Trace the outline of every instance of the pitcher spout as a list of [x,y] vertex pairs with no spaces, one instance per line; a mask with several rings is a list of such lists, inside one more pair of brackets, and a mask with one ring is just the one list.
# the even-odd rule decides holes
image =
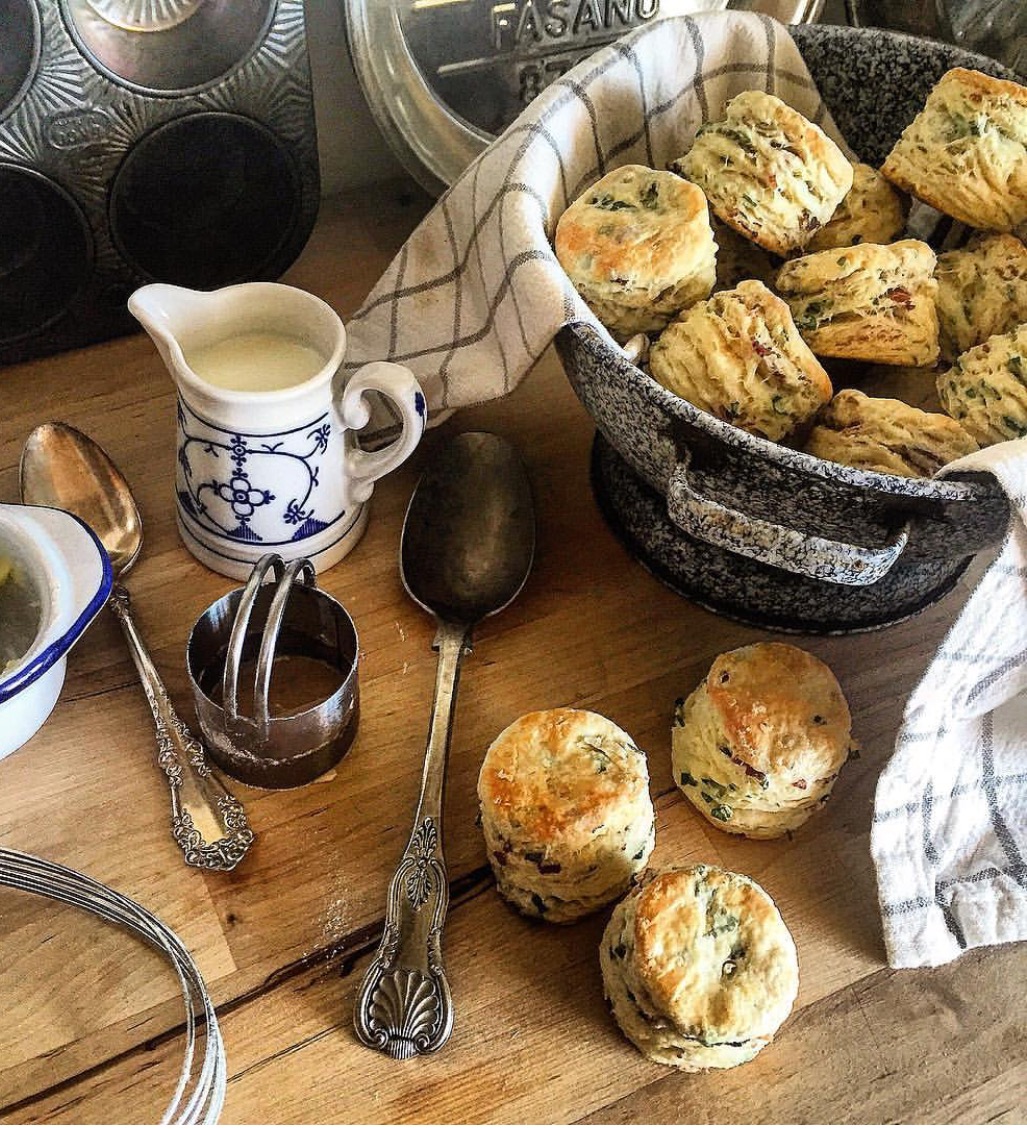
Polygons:
[[180,338],[187,327],[194,326],[202,319],[210,316],[211,294],[170,284],[154,283],[143,286],[132,293],[128,300],[128,310],[153,340],[166,366],[174,373],[184,364]]

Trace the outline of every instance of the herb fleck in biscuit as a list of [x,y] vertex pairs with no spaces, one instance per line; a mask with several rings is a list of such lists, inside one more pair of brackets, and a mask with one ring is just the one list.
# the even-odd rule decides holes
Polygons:
[[931,90],[924,107],[899,138],[881,169],[891,182],[952,217],[978,229],[1009,232],[1027,220],[1027,88],[1015,82],[998,79],[976,71],[959,68],[948,71]]
[[938,392],[944,410],[964,427],[983,447],[1027,435],[1027,323],[1008,333],[994,336],[959,356],[953,367],[938,376]]
[[850,711],[837,681],[827,665],[804,650],[782,643],[759,643],[718,655],[704,681],[676,708],[672,739],[672,764],[675,781],[692,804],[710,823],[726,831],[757,839],[776,838],[799,827],[825,803],[852,746]]
[[771,1040],[791,1011],[798,989],[798,962],[794,942],[770,896],[748,877],[711,866],[698,865],[658,872],[633,890],[615,909],[599,947],[605,996],[624,1035],[650,1060],[690,1072],[732,1067],[752,1060]]
[[826,224],[853,183],[853,168],[839,148],[824,132],[775,96],[755,90],[740,93],[728,103],[723,120],[702,125],[689,152],[671,164],[673,170],[702,188],[715,214],[724,222],[768,251],[784,256],[804,248],[816,230]]
[[666,328],[650,349],[650,374],[665,387],[698,407],[749,432],[776,441],[789,436],[807,423],[833,394],[830,379],[797,332],[786,304],[758,281],[744,281],[735,290],[723,291],[692,307]]
[[958,422],[946,415],[922,411],[899,400],[871,397],[857,390],[848,389],[839,392],[821,414],[808,439],[804,450],[821,458],[860,469],[911,477],[931,477],[947,464],[978,449],[978,444]]
[[598,909],[624,894],[634,876],[644,868],[654,845],[655,819],[649,792],[646,758],[624,731],[602,716],[588,711],[564,708],[527,714],[510,725],[494,741],[485,755],[478,782],[483,834],[500,893],[521,912],[553,922],[569,922]]
[[887,243],[898,237],[904,230],[908,212],[908,199],[898,192],[881,173],[869,165],[858,163],[853,166],[854,175],[852,187],[840,204],[827,224],[815,233],[806,248],[809,252],[855,245],[861,243]]
[[812,350],[819,355],[860,359],[887,364],[918,366],[933,365],[938,357],[938,321],[934,302],[937,286],[933,276],[936,260],[930,246],[917,240],[902,240],[888,245],[870,244],[817,252],[784,264],[777,277],[777,289],[791,308],[795,323]]
[[939,254],[935,274],[938,284],[936,303],[939,321],[941,356],[951,363],[963,352],[997,334],[1004,333],[1027,320],[1027,249],[1014,235],[994,234],[976,238],[968,247]]
[[715,248],[706,201],[701,191],[675,175],[630,164],[607,174],[567,208],[558,222],[555,239],[556,256],[582,298],[617,339],[623,341],[637,333],[661,330],[675,313],[711,293],[715,278]]

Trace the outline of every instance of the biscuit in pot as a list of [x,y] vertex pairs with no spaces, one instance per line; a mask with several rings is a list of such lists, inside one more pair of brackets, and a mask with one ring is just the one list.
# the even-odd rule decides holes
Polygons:
[[1014,235],[993,234],[975,238],[967,247],[942,253],[938,257],[935,274],[938,284],[936,303],[939,322],[939,338],[942,358],[951,363],[962,353],[992,336],[1007,332],[1027,320],[1027,248]]
[[803,249],[817,230],[826,224],[853,184],[853,168],[838,146],[818,127],[772,94],[751,90],[739,94],[727,104],[723,120],[705,123],[698,131],[691,150],[670,165],[671,169],[703,189],[712,210],[723,222],[768,251],[783,257]]
[[570,205],[558,221],[555,238],[556,256],[579,294],[616,339],[622,342],[637,333],[661,330],[674,314],[710,294],[714,284],[716,251],[706,200],[699,189],[671,173],[629,164],[610,172]]
[[1027,323],[1010,332],[995,336],[963,353],[951,368],[938,375],[938,396],[946,413],[959,422],[983,447],[1027,435]]
[[654,844],[655,824],[645,756],[626,733],[609,720],[591,711],[563,708],[529,713],[509,725],[488,748],[479,776],[478,791],[485,843],[500,894],[524,914],[557,923],[571,922],[619,898],[645,866]]
[[811,420],[832,394],[831,380],[798,333],[786,304],[759,281],[749,280],[695,305],[668,326],[650,348],[649,365],[653,379],[694,405],[755,435],[777,441],[792,436]]
[[944,74],[928,96],[923,109],[900,136],[882,166],[882,173],[894,184],[950,216],[977,229],[1008,232],[1027,221],[1027,86],[957,67]]
[[919,240],[902,240],[888,245],[868,244],[816,252],[786,263],[777,274],[777,289],[790,306],[796,325],[813,352],[821,356],[842,357],[906,366],[927,366],[935,364],[939,354],[934,251]]
[[815,232],[806,249],[811,252],[855,245],[861,243],[887,243],[899,237],[905,228],[909,207],[909,199],[895,189],[879,171],[863,163],[853,165],[854,174],[852,187],[825,226]]
[[850,712],[840,686],[828,666],[807,651],[784,643],[759,643],[721,654],[715,659],[707,676],[687,699],[677,704],[672,732],[672,765],[675,782],[703,817],[721,830],[758,839],[776,838],[798,828],[827,802],[837,777],[853,747]]
[[908,477],[931,477],[950,462],[978,450],[978,444],[958,422],[944,414],[923,411],[899,400],[869,396],[858,390],[847,389],[839,392],[822,412],[805,445],[806,452],[827,460],[859,469]]
[[599,953],[605,996],[624,1035],[650,1060],[688,1072],[728,1068],[750,1061],[768,1044],[790,1013],[798,990],[798,962],[794,942],[775,904],[765,891],[748,877],[711,866],[699,865],[666,870],[648,877],[617,905],[603,936]]

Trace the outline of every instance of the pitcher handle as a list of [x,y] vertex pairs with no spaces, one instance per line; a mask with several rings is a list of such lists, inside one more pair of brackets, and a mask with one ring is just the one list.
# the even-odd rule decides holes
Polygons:
[[397,409],[401,422],[401,432],[395,440],[383,449],[374,452],[362,451],[348,436],[345,458],[352,504],[361,504],[369,499],[376,481],[403,463],[418,445],[426,425],[427,407],[423,392],[412,372],[405,367],[391,362],[377,361],[362,366],[348,381],[339,402],[339,413],[344,427],[349,431],[358,431],[368,424],[371,414],[371,405],[365,393],[375,391],[386,397]]

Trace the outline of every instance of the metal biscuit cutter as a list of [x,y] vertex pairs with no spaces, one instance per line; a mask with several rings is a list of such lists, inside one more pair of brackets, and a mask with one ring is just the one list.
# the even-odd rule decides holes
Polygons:
[[304,557],[286,565],[279,554],[267,554],[257,562],[244,588],[233,590],[210,606],[195,623],[187,645],[187,664],[201,728],[210,745],[210,757],[224,771],[244,783],[265,788],[296,787],[316,779],[338,763],[356,738],[359,710],[358,673],[359,644],[354,623],[342,605],[316,586],[315,567]]

